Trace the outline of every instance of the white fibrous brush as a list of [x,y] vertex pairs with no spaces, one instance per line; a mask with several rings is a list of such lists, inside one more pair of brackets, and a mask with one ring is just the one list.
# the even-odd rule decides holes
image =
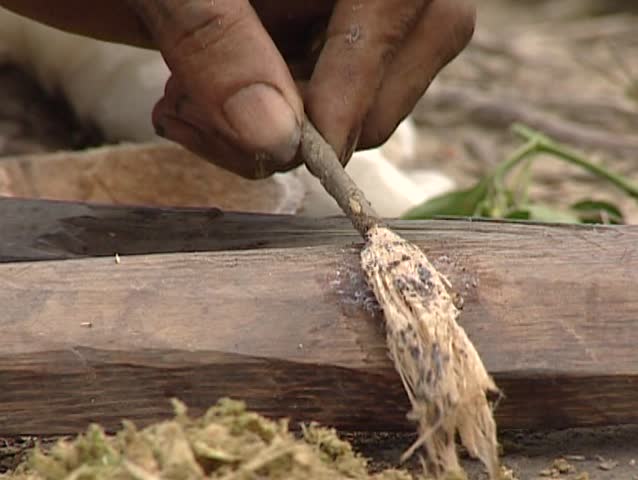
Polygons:
[[384,313],[388,349],[412,406],[409,417],[418,424],[419,438],[403,456],[403,461],[421,447],[425,450],[424,465],[428,473],[438,478],[462,473],[455,442],[456,434],[471,455],[480,459],[486,467],[492,480],[500,476],[495,423],[488,394],[499,392],[467,334],[457,323],[459,311],[455,305],[453,291],[447,278],[435,269],[421,249],[386,228],[361,191],[344,170],[335,153],[308,120],[302,133],[301,150],[305,164],[339,205],[367,242],[361,253],[362,270]]

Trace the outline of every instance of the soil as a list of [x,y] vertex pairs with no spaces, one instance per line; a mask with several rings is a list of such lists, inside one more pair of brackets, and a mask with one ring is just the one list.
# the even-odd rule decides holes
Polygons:
[[[551,478],[570,480],[638,480],[638,425],[592,429],[575,429],[546,432],[507,431],[500,435],[503,464],[514,473],[514,477],[521,480]],[[414,435],[389,433],[367,434],[340,432],[339,436],[352,444],[355,451],[370,459],[372,472],[397,467],[399,458],[415,439]],[[45,449],[55,443],[55,438],[24,437],[20,438],[0,438],[0,474],[12,470],[24,459],[27,452],[39,442]],[[477,461],[462,456],[462,463],[472,480],[481,480],[487,478],[482,465]],[[407,466],[411,471],[418,472],[419,466],[416,460],[411,460]]]
[[[638,426],[624,426],[593,429],[575,429],[546,432],[509,431],[501,433],[500,440],[503,450],[502,460],[506,467],[512,470],[516,478],[523,480],[545,478],[607,480],[638,480]],[[345,436],[359,452],[375,460],[374,465],[378,469],[396,465],[396,460],[415,438],[411,435],[381,434],[374,436],[349,434]],[[463,465],[472,480],[487,479],[480,462],[464,458]],[[556,468],[565,462],[571,466],[564,474]],[[582,473],[587,473],[588,477],[584,477]]]
[[[623,148],[577,144],[567,137],[558,139],[602,161],[612,169],[638,180],[638,150],[635,146],[638,121],[638,56],[629,54],[638,47],[638,9],[634,1],[580,0],[540,1],[482,0],[479,5],[478,28],[472,45],[440,75],[413,114],[420,130],[419,164],[441,168],[461,185],[468,185],[508,155],[519,143],[493,109],[471,110],[467,102],[452,102],[457,91],[470,92],[474,97],[488,94],[496,106],[538,110],[563,124],[567,123],[586,133],[592,131],[627,140]],[[505,463],[522,479],[551,478],[582,479],[638,479],[638,426],[544,432],[501,432]],[[10,65],[0,67],[0,155],[82,148],[99,143],[100,137],[93,128],[79,124],[61,99],[49,99],[23,74]],[[545,201],[564,204],[592,194],[618,202],[630,223],[638,223],[638,204],[576,169],[551,161],[537,163],[535,169],[534,196]],[[394,466],[401,453],[415,438],[411,435],[342,433],[363,453],[373,458],[375,468]],[[0,439],[0,472],[11,469],[36,439]],[[478,462],[466,461],[473,479],[485,478]]]

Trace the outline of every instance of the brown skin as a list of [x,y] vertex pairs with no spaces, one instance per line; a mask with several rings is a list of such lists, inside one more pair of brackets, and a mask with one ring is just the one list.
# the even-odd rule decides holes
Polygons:
[[161,50],[172,74],[152,116],[159,134],[177,142],[217,164],[246,177],[257,178],[298,166],[300,128],[305,112],[346,164],[354,150],[374,147],[382,144],[412,109],[439,71],[467,45],[474,29],[474,9],[462,0],[275,0],[92,0],[0,0],[0,5],[58,28],[101,39]]

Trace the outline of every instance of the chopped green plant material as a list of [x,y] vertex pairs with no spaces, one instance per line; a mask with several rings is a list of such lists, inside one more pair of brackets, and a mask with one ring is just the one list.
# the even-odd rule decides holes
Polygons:
[[[415,207],[403,215],[404,219],[412,220],[442,217],[472,217],[495,218],[553,223],[592,223],[623,224],[624,220],[622,213],[618,207],[606,201],[587,198],[575,203],[568,208],[562,209],[530,201],[528,191],[531,178],[530,171],[533,162],[539,154],[548,154],[556,159],[574,165],[611,184],[638,202],[638,185],[628,179],[590,161],[580,154],[538,132],[523,125],[515,124],[512,130],[527,142],[471,188],[449,192],[433,198]],[[511,186],[506,183],[508,174],[516,167],[525,162],[524,167]]]
[[185,405],[174,401],[175,415],[173,419],[155,424],[139,431],[131,422],[124,422],[122,430],[113,435],[107,435],[99,425],[93,425],[84,433],[71,440],[62,440],[46,451],[36,448],[31,451],[27,460],[12,473],[0,476],[1,480],[137,480],[262,479],[337,480],[341,479],[410,480],[416,477],[406,471],[390,469],[374,474],[369,473],[366,459],[355,453],[349,443],[338,438],[334,430],[311,424],[303,427],[300,439],[290,432],[286,420],[272,421],[246,409],[244,403],[223,398],[200,418],[189,418]]

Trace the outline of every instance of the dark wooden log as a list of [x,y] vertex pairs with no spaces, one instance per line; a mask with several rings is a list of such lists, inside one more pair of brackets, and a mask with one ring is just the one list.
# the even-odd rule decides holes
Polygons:
[[338,237],[346,242],[350,240],[357,241],[360,237],[346,218],[337,218],[321,221],[318,225],[315,219],[300,217],[223,212],[217,209],[127,207],[55,201],[11,198],[0,198],[0,262],[63,259],[120,254],[165,253],[200,251],[223,251],[275,247],[329,245]]
[[[289,416],[295,421],[315,420],[346,430],[410,430],[414,427],[404,419],[409,404],[386,353],[382,320],[357,264],[361,242],[345,219],[316,220],[223,214],[214,211],[117,208],[3,199],[0,204],[0,257],[17,262],[0,264],[0,435],[74,433],[96,420],[114,429],[124,417],[143,425],[171,413],[168,399],[176,395],[199,412],[223,395],[245,399],[250,407],[270,416]],[[461,321],[506,396],[496,411],[500,428],[590,426],[638,422],[638,227],[577,227],[458,221],[394,222],[397,232],[418,243],[466,299]],[[46,261],[42,259],[100,255],[107,257]],[[123,256],[116,264],[114,252]]]

